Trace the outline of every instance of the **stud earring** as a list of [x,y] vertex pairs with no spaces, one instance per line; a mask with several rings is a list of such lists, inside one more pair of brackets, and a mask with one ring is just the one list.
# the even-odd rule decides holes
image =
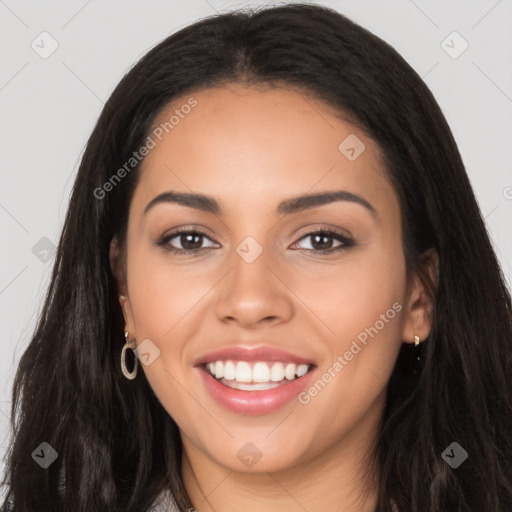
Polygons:
[[412,373],[417,376],[421,371],[423,365],[423,361],[421,356],[422,354],[423,345],[420,340],[419,336],[415,335],[414,338],[414,347],[412,350]]

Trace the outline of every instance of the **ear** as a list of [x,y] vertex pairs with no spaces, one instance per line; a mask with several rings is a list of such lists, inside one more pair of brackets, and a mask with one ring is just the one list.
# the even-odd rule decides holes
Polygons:
[[116,237],[111,240],[110,246],[109,257],[111,270],[116,282],[119,295],[119,300],[123,313],[127,330],[130,335],[130,339],[134,337],[135,334],[134,329],[135,329],[131,305],[128,297],[125,264],[123,260],[121,252],[118,245],[118,241]]
[[[411,277],[409,284],[407,305],[405,309],[405,318],[402,336],[403,341],[409,343],[413,343],[416,335],[423,341],[427,338],[431,330],[433,319],[433,313],[435,308],[434,299],[429,293],[425,282],[420,277],[419,272],[415,272]],[[430,279],[436,289],[438,284],[439,268],[439,258],[436,250],[433,248],[425,252],[421,257],[420,264],[424,272]]]

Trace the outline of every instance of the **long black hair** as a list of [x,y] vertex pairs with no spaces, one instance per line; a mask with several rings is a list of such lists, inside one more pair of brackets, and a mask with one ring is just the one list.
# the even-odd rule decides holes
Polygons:
[[[16,511],[144,512],[162,490],[170,488],[181,512],[192,506],[181,479],[181,442],[178,427],[156,398],[143,373],[133,382],[124,378],[119,365],[124,326],[115,280],[109,265],[109,245],[115,235],[124,244],[130,203],[138,177],[138,164],[106,193],[97,193],[145,142],[156,117],[172,99],[206,88],[228,84],[285,86],[315,97],[360,126],[382,149],[386,172],[399,197],[403,232],[403,246],[408,271],[422,271],[422,255],[432,247],[439,254],[439,276],[431,292],[435,302],[433,326],[423,349],[424,366],[418,376],[409,375],[398,360],[387,389],[387,400],[374,457],[379,469],[378,511],[387,511],[392,499],[401,512],[512,511],[512,302],[452,133],[429,89],[402,57],[388,44],[332,9],[305,3],[232,11],[201,20],[175,33],[153,48],[125,75],[108,100],[91,135],[74,184],[46,298],[35,332],[21,359],[14,381],[11,425],[14,441],[9,452],[5,479]],[[44,471],[30,455],[44,441],[57,451],[58,458]],[[455,441],[469,456],[456,470],[441,455]]]

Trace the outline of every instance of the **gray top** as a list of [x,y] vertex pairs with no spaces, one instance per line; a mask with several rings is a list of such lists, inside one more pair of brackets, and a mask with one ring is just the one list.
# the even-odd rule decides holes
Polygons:
[[[151,506],[148,512],[180,512],[172,496],[171,492],[167,490],[161,493],[155,500]],[[0,512],[14,512],[13,504],[12,500],[7,500],[0,506]]]
[[161,493],[156,499],[153,503],[150,509],[150,512],[180,512],[173,498],[172,493],[168,490]]

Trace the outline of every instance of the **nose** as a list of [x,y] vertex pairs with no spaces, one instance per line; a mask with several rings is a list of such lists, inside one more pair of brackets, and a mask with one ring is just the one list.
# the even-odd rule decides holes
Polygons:
[[292,298],[293,294],[286,286],[284,277],[275,264],[270,261],[269,252],[265,250],[250,264],[235,252],[233,258],[233,267],[220,285],[219,297],[215,306],[215,311],[218,318],[225,323],[234,323],[246,328],[255,328],[262,324],[275,324],[289,321],[295,313]]

